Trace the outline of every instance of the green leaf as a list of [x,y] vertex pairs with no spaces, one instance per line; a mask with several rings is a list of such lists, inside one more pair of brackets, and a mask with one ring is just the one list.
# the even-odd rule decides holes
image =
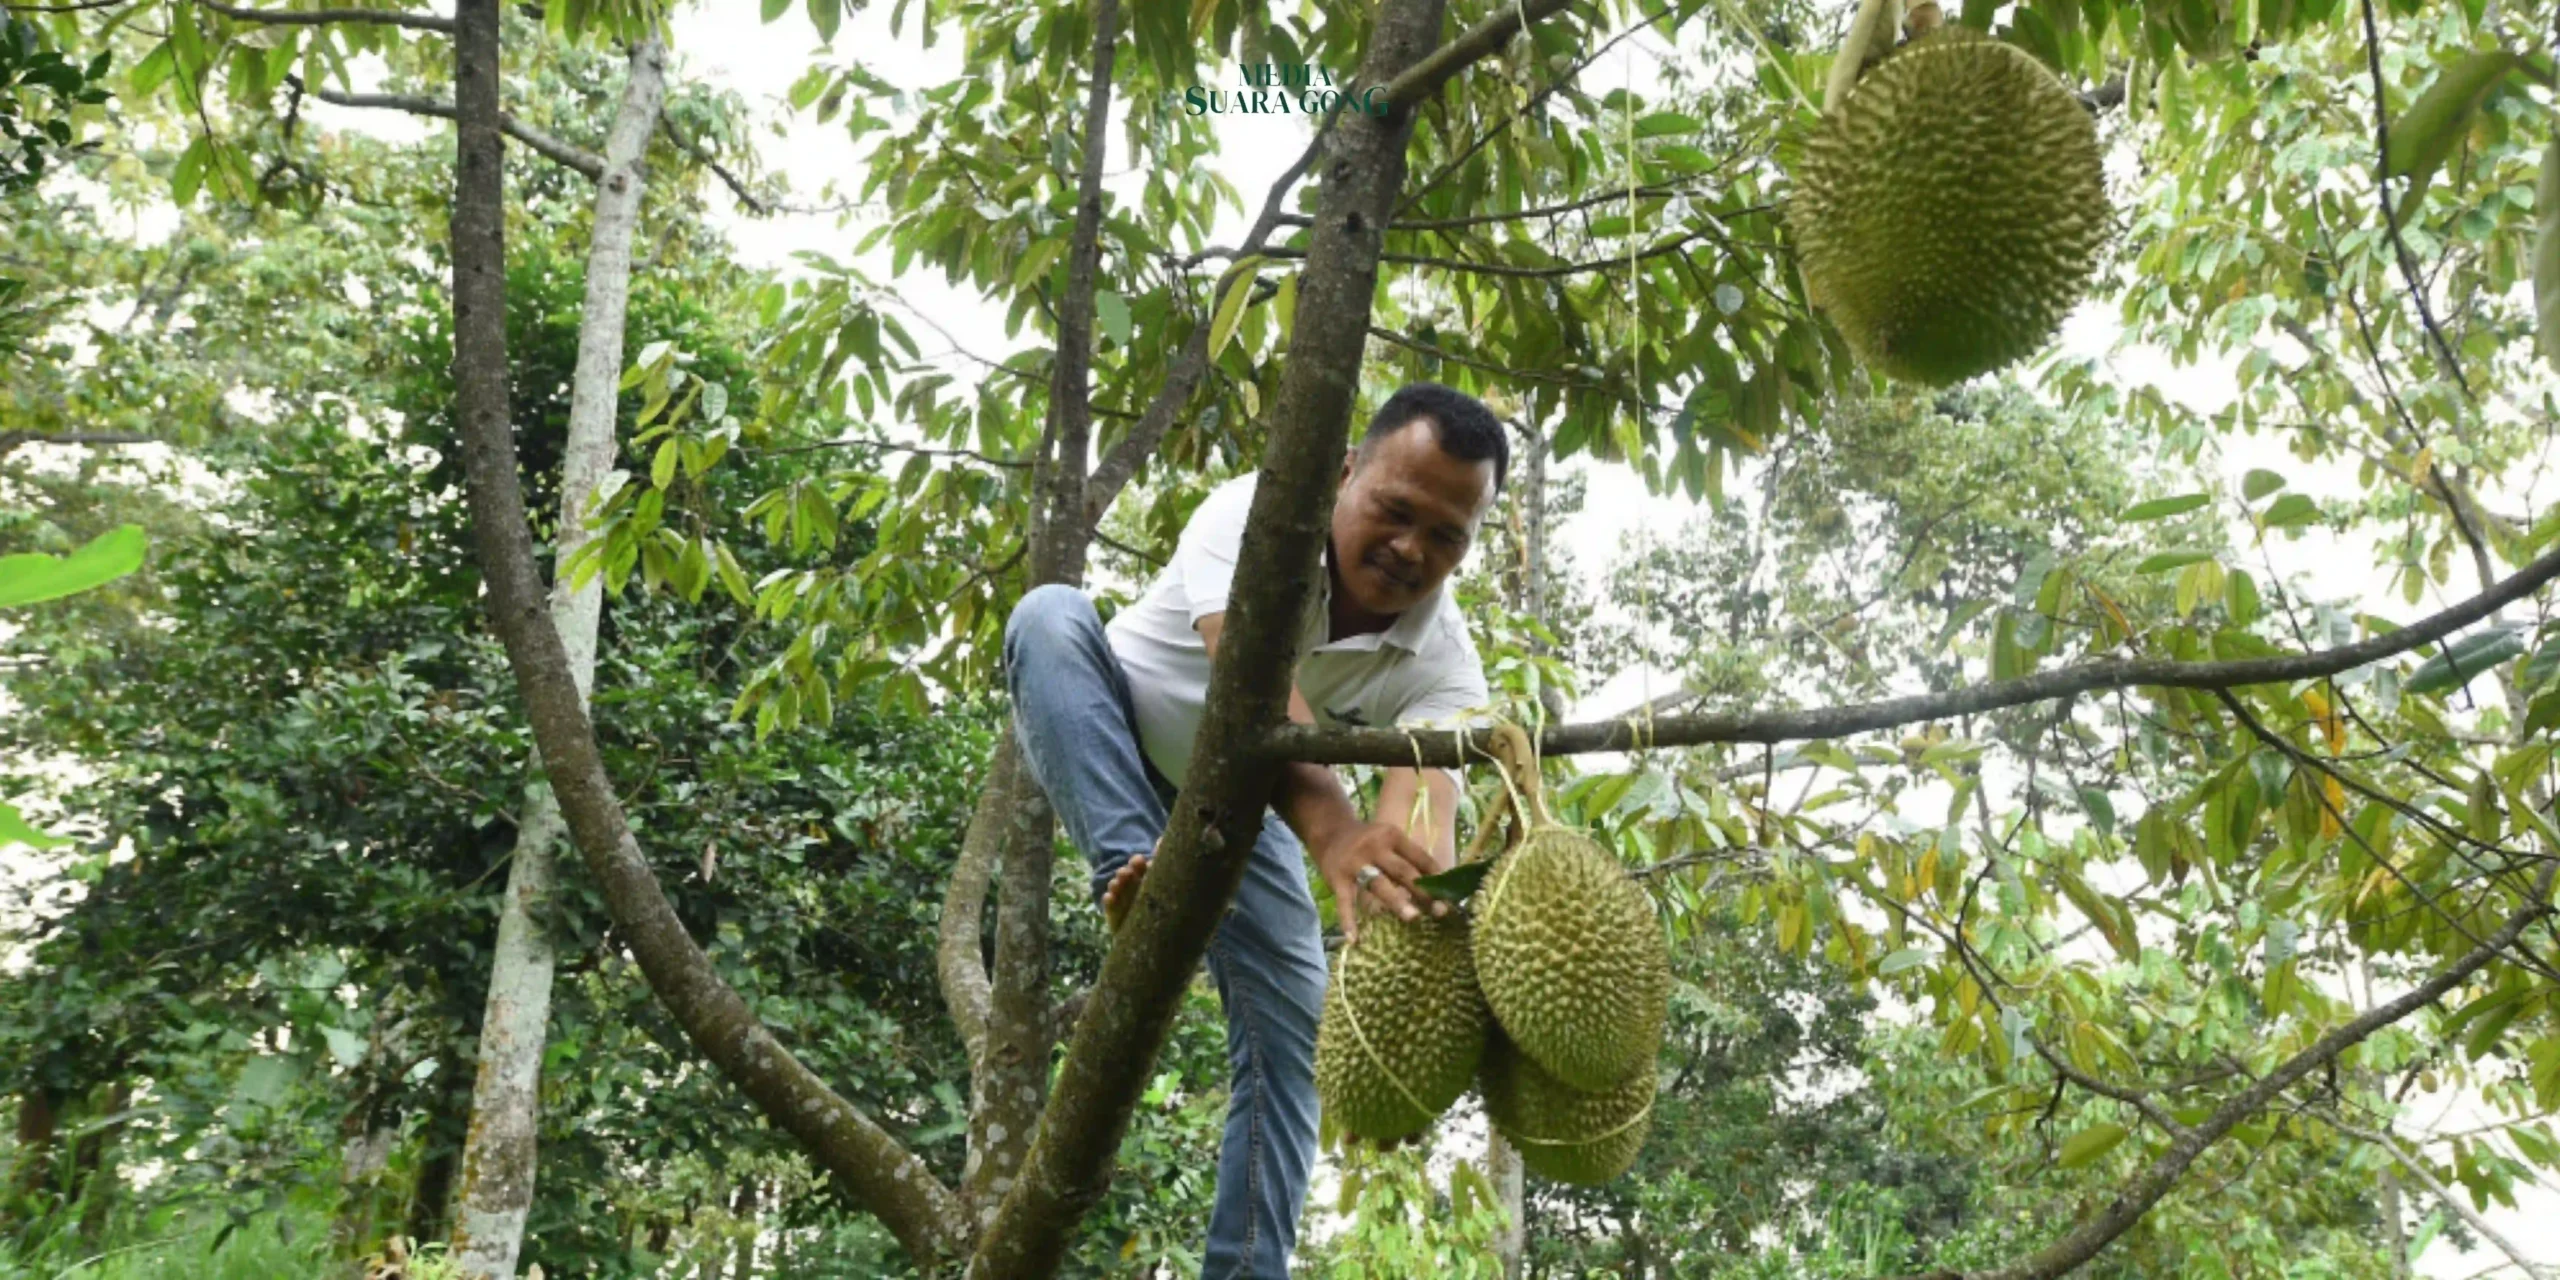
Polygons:
[[17,843],[40,849],[71,843],[70,839],[46,833],[29,824],[14,805],[0,801],[0,848]]
[[2288,493],[2278,498],[2269,508],[2263,518],[2266,526],[2280,528],[2309,524],[2321,517],[2320,510],[2310,497],[2297,493]]
[[130,574],[144,562],[146,536],[140,524],[128,524],[102,534],[68,556],[59,557],[42,553],[21,553],[0,558],[0,607],[37,603],[87,590]]
[[1444,871],[1418,879],[1415,884],[1432,898],[1454,904],[1462,903],[1477,890],[1494,864],[1491,858],[1463,863]]
[[2520,62],[2516,55],[2501,50],[2466,54],[2441,70],[2431,87],[2391,125],[2386,170],[2389,176],[2409,178],[2409,190],[2398,208],[2405,222],[2405,210],[2417,204],[2421,193],[2467,128],[2471,117],[2488,95]]
[[2243,492],[2246,499],[2253,502],[2286,486],[2288,482],[2283,475],[2264,469],[2250,469],[2243,478]]
[[2444,693],[2468,684],[2471,679],[2500,663],[2520,655],[2525,650],[2522,629],[2516,625],[2477,632],[2445,647],[2439,654],[2423,663],[2404,685],[2405,692],[2420,694]]
[[841,0],[807,0],[808,13],[823,42],[831,42],[839,26],[841,18]]
[[1112,338],[1115,343],[1125,348],[1129,344],[1131,329],[1131,315],[1126,299],[1115,291],[1101,290],[1096,292],[1094,299],[1097,320],[1105,334]]
[[366,1043],[362,1038],[343,1028],[331,1026],[321,1029],[333,1057],[341,1067],[352,1069],[362,1063],[366,1054]]
[[2560,674],[2560,633],[2556,633],[2539,647],[2525,665],[2519,677],[2519,689],[2530,692],[2551,681],[2555,674]]
[[2077,789],[2077,794],[2083,807],[2102,835],[2111,835],[2116,825],[2116,816],[2110,795],[2102,789],[2084,786]]
[[1633,122],[1632,133],[1636,138],[1643,138],[1700,133],[1703,127],[1698,120],[1684,114],[1673,112],[1657,112],[1640,117]]
[[2149,574],[2181,568],[2212,559],[2212,552],[2192,550],[2176,550],[2159,553],[2147,558],[2137,566],[2136,573]]
[[653,459],[651,471],[651,480],[653,487],[663,490],[671,484],[675,476],[680,458],[676,438],[671,436],[661,442]]
[[1915,949],[1901,949],[1888,954],[1877,965],[1875,971],[1879,976],[1890,976],[1926,964],[1931,958],[1928,952]]
[[763,0],[761,8],[761,20],[768,25],[780,18],[790,8],[790,0]]
[[197,135],[181,154],[173,169],[172,180],[172,200],[182,207],[191,203],[200,188],[210,155],[208,135]]
[[1220,302],[1212,321],[1207,357],[1211,364],[1215,362],[1236,330],[1262,261],[1258,254],[1237,263],[1224,278],[1228,282],[1228,292]]
[[2206,505],[2210,500],[2209,495],[2196,493],[2155,499],[2141,503],[2125,511],[2119,519],[2128,522],[2140,522],[2167,517],[2195,510]]
[[2061,1168],[2077,1168],[2091,1163],[2121,1143],[2128,1135],[2128,1130],[2122,1125],[2110,1122],[2093,1125],[2080,1131],[2064,1142],[2060,1150],[2058,1163]]
[[2252,624],[2262,613],[2262,601],[2252,576],[2245,571],[2233,571],[2228,577],[2226,589],[2226,607],[2233,625],[2245,628]]

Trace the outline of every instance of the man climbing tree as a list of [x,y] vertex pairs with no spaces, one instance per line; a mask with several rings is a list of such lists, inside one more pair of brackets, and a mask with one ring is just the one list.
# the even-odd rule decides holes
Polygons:
[[[1294,763],[1283,773],[1232,908],[1213,936],[1206,962],[1225,1008],[1233,1080],[1203,1275],[1285,1278],[1316,1148],[1318,1109],[1312,1064],[1328,972],[1318,915],[1300,859],[1309,856],[1332,891],[1343,934],[1354,940],[1362,897],[1407,919],[1445,911],[1415,881],[1454,863],[1455,778],[1444,769],[1388,768],[1373,819],[1364,822],[1331,766]],[[1082,591],[1056,584],[1028,593],[1008,621],[1004,655],[1021,752],[1092,871],[1092,888],[1115,930],[1128,912],[1191,760],[1257,476],[1220,485],[1189,519],[1171,562],[1141,599],[1104,625]],[[1447,586],[1506,476],[1509,448],[1500,422],[1476,399],[1435,383],[1414,383],[1389,398],[1344,460],[1324,555],[1325,574],[1302,626],[1289,714],[1298,724],[1448,726],[1491,701],[1479,657]]]

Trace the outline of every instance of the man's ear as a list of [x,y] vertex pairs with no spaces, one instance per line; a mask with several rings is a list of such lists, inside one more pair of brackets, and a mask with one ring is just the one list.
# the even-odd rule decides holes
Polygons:
[[1358,445],[1354,445],[1346,450],[1343,461],[1342,469],[1338,477],[1338,484],[1346,484],[1355,469],[1359,451]]

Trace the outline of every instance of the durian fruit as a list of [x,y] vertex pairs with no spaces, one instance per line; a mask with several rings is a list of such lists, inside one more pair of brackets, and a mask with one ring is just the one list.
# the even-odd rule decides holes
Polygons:
[[1664,1030],[1671,979],[1668,954],[1651,899],[1610,852],[1585,834],[1544,822],[1501,856],[1471,900],[1476,973],[1493,1016],[1509,1039],[1548,1073],[1574,1088],[1596,1091],[1614,1088],[1654,1059]]
[[1380,1144],[1423,1132],[1466,1091],[1478,1068],[1490,1018],[1478,986],[1463,915],[1405,921],[1384,915],[1363,922],[1357,942],[1340,950],[1319,1024],[1315,1068],[1319,1100],[1331,1123],[1348,1134]]
[[1606,1092],[1575,1090],[1544,1071],[1498,1031],[1489,1036],[1478,1083],[1489,1121],[1516,1148],[1526,1168],[1552,1180],[1581,1185],[1602,1185],[1628,1172],[1648,1137],[1659,1076],[1650,1060]]
[[1830,317],[1861,361],[1895,379],[1943,387],[2005,366],[2042,348],[2081,296],[2113,227],[2093,116],[2039,60],[2018,47],[1960,27],[1943,26],[1884,57],[1806,135],[1786,215],[1810,297]]

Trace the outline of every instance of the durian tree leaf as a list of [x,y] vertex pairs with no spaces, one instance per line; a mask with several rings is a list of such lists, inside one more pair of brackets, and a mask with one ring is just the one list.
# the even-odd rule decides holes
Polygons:
[[2157,553],[2147,558],[2136,567],[2136,573],[2147,575],[2182,568],[2212,559],[2212,552],[2182,549]]
[[2389,176],[2409,179],[2409,189],[2400,208],[2403,221],[2438,168],[2450,154],[2487,95],[2520,63],[2516,55],[2499,50],[2466,54],[2441,70],[2432,86],[2392,124],[2385,168]]
[[2298,492],[2281,495],[2266,511],[2263,521],[2266,526],[2274,528],[2286,528],[2309,524],[2321,517],[2320,507],[2310,498]]
[[2519,688],[2528,692],[2535,690],[2552,681],[2555,675],[2560,675],[2560,633],[2556,633],[2540,645],[2525,665],[2519,677]]
[[1487,858],[1479,861],[1464,863],[1450,869],[1417,879],[1416,885],[1434,899],[1455,905],[1464,903],[1480,886],[1494,864],[1493,859]]
[[2137,504],[2123,513],[2120,519],[2129,523],[2165,518],[2202,508],[2210,502],[2210,496],[2201,492],[2154,499]]
[[2421,665],[2403,685],[2405,692],[2417,694],[2442,694],[2466,685],[2481,673],[2524,652],[2525,642],[2521,626],[2510,625],[2481,631],[2453,643]]
[[2284,488],[2288,482],[2282,474],[2263,469],[2250,469],[2243,478],[2243,492],[2245,499],[2252,502]]
[[2538,347],[2549,366],[2560,372],[2560,132],[2545,147],[2540,166],[2536,213],[2538,229],[2534,252],[2533,272]]
[[0,607],[37,603],[88,590],[130,574],[143,563],[147,539],[142,525],[128,524],[102,534],[65,557],[29,552],[0,557]]
[[1641,138],[1694,134],[1701,132],[1704,127],[1695,118],[1676,112],[1656,112],[1638,118],[1631,124],[1634,137]]
[[45,832],[28,823],[14,805],[0,801],[0,847],[21,844],[40,849],[54,847],[70,843],[70,839]]
[[2109,1122],[2093,1125],[2080,1131],[2064,1142],[2058,1154],[2058,1165],[2063,1168],[2077,1168],[2093,1162],[2121,1143],[2128,1135],[2127,1129],[2119,1124]]
[[1214,364],[1236,331],[1262,261],[1258,254],[1237,263],[1225,278],[1228,291],[1217,307],[1211,326],[1207,359]]

